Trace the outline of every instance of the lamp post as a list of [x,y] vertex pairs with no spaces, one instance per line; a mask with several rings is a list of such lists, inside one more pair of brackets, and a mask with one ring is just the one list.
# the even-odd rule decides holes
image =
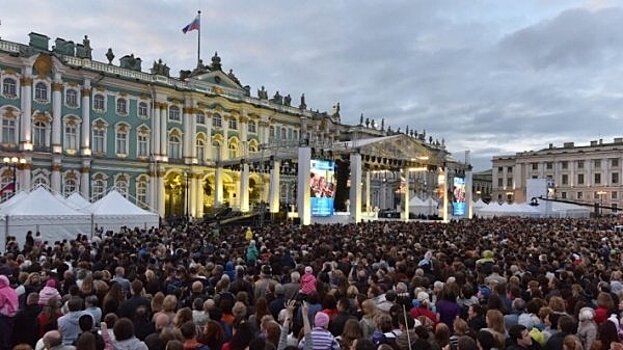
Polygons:
[[189,179],[190,175],[188,170],[184,170],[185,188],[184,192],[185,198],[185,216],[188,221],[189,207]]
[[14,156],[12,157],[4,157],[3,160],[4,165],[12,169],[12,173],[13,177],[12,179],[13,189],[13,193],[17,193],[17,175],[16,171],[19,164],[24,164],[27,162],[26,159]]

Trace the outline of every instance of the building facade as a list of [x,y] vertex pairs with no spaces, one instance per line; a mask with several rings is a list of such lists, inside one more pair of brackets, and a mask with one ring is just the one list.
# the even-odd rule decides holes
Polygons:
[[499,201],[505,201],[526,202],[526,184],[528,179],[547,179],[549,184],[553,187],[555,198],[576,202],[590,204],[597,203],[606,207],[621,208],[621,196],[623,189],[621,185],[621,175],[623,171],[623,138],[615,138],[610,142],[606,142],[602,139],[593,141],[588,145],[577,146],[572,142],[564,143],[562,147],[556,147],[551,143],[547,148],[537,151],[520,152],[512,156],[499,156],[493,157],[492,177],[493,187],[492,199]]
[[492,170],[484,170],[486,171],[477,172],[473,174],[473,180],[472,191],[474,195],[475,200],[481,199],[486,202],[491,201],[492,197]]
[[[295,166],[287,161],[268,162],[278,149],[296,147],[303,143],[330,142],[352,138],[390,135],[397,132],[369,120],[353,126],[341,123],[339,103],[329,112],[313,111],[307,107],[304,95],[295,104],[290,95],[282,96],[277,91],[271,99],[263,86],[253,97],[249,86],[243,86],[231,70],[225,74],[218,54],[213,56],[209,65],[199,64],[193,71],[181,71],[179,77],[171,77],[168,66],[161,61],[154,62],[149,73],[143,72],[141,59],[132,55],[123,56],[117,65],[113,64],[114,54],[110,48],[106,56],[108,64],[92,59],[90,42],[86,36],[80,45],[57,37],[51,51],[48,36],[31,32],[29,45],[0,40],[0,148],[3,157],[18,157],[22,163],[5,165],[0,171],[0,185],[4,188],[16,176],[18,189],[28,189],[41,184],[65,195],[78,191],[86,198],[96,200],[113,186],[140,206],[154,210],[163,216],[176,215],[202,216],[209,208],[227,205],[247,211],[255,204],[268,201],[270,173],[277,163],[280,175],[279,194],[280,203],[293,203],[296,195]],[[430,139],[427,144],[425,134],[411,131],[410,136],[416,138],[433,150],[445,153],[445,146]],[[374,205],[380,206],[382,201],[380,193]],[[261,159],[250,164],[244,159]]]

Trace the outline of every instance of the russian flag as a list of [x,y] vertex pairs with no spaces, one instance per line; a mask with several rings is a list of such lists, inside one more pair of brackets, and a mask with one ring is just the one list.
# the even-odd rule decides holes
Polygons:
[[199,30],[200,28],[200,19],[199,15],[197,15],[194,20],[183,28],[182,27],[182,31],[184,34],[188,32],[189,31],[195,30]]

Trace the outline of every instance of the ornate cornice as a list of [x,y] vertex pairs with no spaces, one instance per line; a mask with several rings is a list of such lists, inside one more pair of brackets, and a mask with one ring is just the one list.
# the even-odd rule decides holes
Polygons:
[[61,83],[55,82],[51,84],[52,88],[52,91],[59,91],[59,92],[63,90],[63,84]]
[[81,91],[82,96],[84,97],[86,96],[90,96],[91,94],[91,90],[92,92],[91,88],[83,88]]
[[20,80],[20,84],[23,86],[31,86],[33,82],[33,79],[30,77],[21,77]]
[[62,169],[62,164],[58,164],[54,163],[56,164],[52,164],[51,169],[54,173],[54,171],[60,172]]

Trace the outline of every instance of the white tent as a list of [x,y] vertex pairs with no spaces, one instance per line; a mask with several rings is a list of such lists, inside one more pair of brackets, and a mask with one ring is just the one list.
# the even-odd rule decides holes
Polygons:
[[2,211],[2,209],[20,201],[27,196],[27,192],[23,191],[19,191],[19,192],[12,196],[8,199],[0,204],[0,214]]
[[409,200],[409,209],[410,213],[412,213],[416,215],[422,215],[420,214],[427,215],[428,213],[428,207],[419,197],[415,196]]
[[5,242],[6,235],[15,236],[21,247],[25,241],[27,231],[40,232],[43,240],[52,242],[65,239],[74,239],[78,233],[90,233],[90,219],[89,215],[76,211],[43,187],[38,187],[19,199],[5,204],[0,211],[0,242]]
[[65,199],[65,202],[71,207],[75,209],[82,209],[87,207],[92,204],[79,193],[75,192]]
[[159,223],[159,215],[140,208],[132,203],[117,191],[113,190],[102,198],[94,203],[82,209],[81,211],[92,215],[94,224],[99,228],[103,228],[105,231],[109,230],[118,231],[125,226],[131,229],[136,227],[145,228],[158,227]]

